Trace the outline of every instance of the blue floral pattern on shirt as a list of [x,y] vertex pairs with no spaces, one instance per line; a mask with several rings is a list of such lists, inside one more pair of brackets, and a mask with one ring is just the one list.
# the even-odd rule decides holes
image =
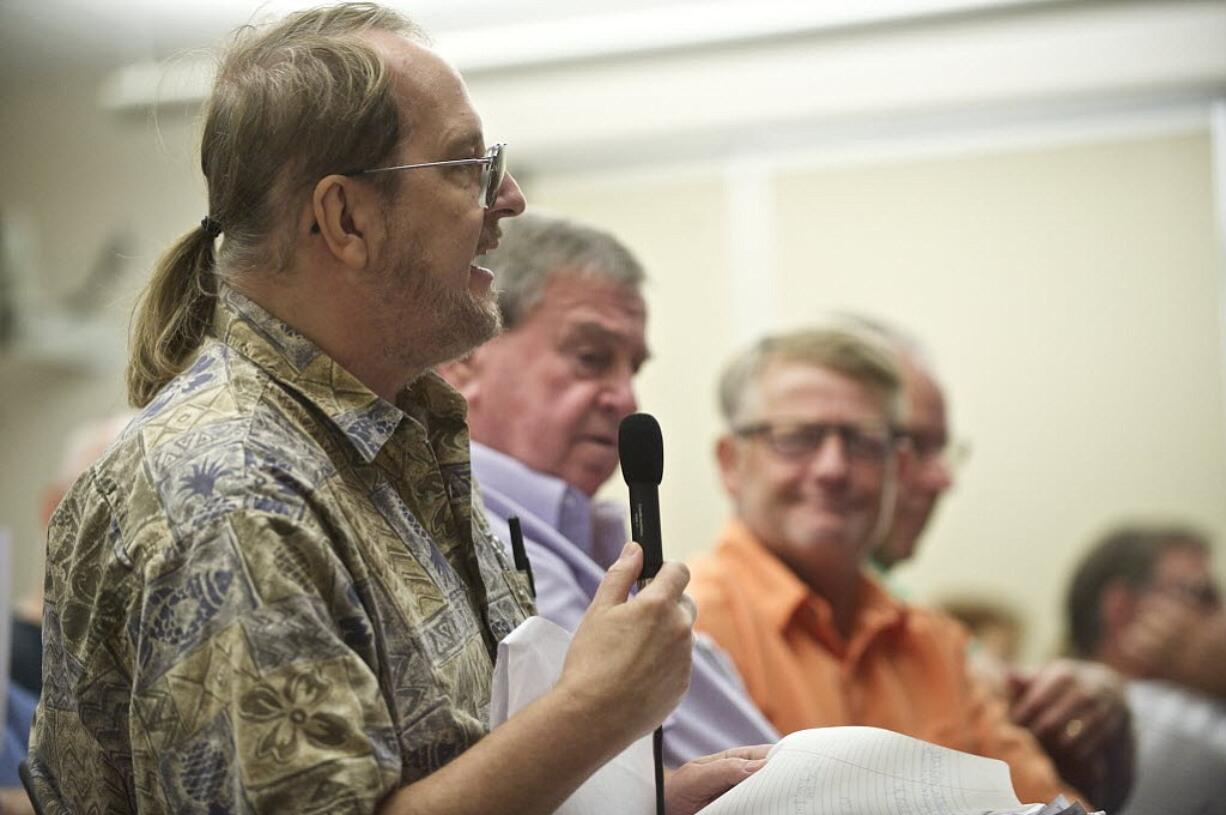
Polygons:
[[176,813],[371,812],[389,791],[433,772],[484,736],[496,642],[532,611],[531,601],[479,514],[475,519],[463,400],[433,373],[421,376],[392,404],[376,396],[301,335],[232,289],[223,288],[211,333],[192,363],[162,390],[64,500],[49,529],[45,626],[44,692],[31,740],[31,771],[47,812],[172,812]]

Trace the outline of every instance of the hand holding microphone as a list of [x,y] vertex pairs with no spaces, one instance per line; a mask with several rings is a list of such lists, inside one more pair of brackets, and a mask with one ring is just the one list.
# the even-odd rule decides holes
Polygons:
[[[694,604],[683,592],[689,580],[688,568],[678,563],[663,564],[658,493],[663,469],[663,444],[658,422],[648,414],[634,414],[623,420],[619,429],[619,451],[623,474],[629,486],[632,536],[637,543],[628,543],[618,560],[608,570],[573,638],[559,685],[608,721],[625,723],[630,736],[616,746],[615,753],[654,727],[653,744],[656,768],[657,813],[664,815],[664,795],[661,722],[672,711],[688,687],[692,663]],[[631,587],[637,581],[641,589],[633,599],[627,599]]]
[[573,637],[560,683],[589,708],[594,721],[624,726],[615,753],[655,728],[674,708],[688,686],[691,667],[693,611],[681,600],[690,575],[683,564],[665,564],[652,584],[628,600],[628,595],[641,573],[643,558],[642,547],[629,542],[616,562],[609,569]]

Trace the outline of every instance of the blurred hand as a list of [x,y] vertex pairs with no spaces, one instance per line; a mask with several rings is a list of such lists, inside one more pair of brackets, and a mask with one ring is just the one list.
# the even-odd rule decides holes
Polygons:
[[[1123,788],[1125,793],[1130,783],[1132,744],[1130,718],[1122,679],[1105,665],[1062,658],[1028,674],[1014,670],[1009,680],[1015,696],[1009,709],[1012,719],[1035,735],[1054,762],[1062,777],[1089,795],[1098,807],[1108,805],[1093,793],[1098,790]],[[1111,766],[1111,760],[1121,766]]]
[[731,749],[712,755],[696,759],[684,765],[668,777],[665,786],[666,815],[692,815],[744,780],[766,764],[766,756],[772,745],[759,745]]
[[1178,659],[1182,641],[1186,640],[1186,634],[1195,628],[1203,615],[1199,609],[1178,596],[1156,592],[1145,595],[1138,605],[1137,614],[1120,636],[1120,649],[1132,672],[1139,676],[1163,678]]
[[632,740],[652,731],[674,708],[688,687],[692,660],[694,603],[682,592],[690,579],[688,569],[680,563],[666,562],[649,585],[628,601],[627,597],[642,569],[642,549],[631,542],[606,574],[572,640],[557,688],[581,700],[605,722],[623,724]]
[[1210,612],[1180,596],[1164,593],[1149,593],[1141,600],[1135,618],[1120,636],[1120,650],[1130,674],[1141,677],[1164,679],[1221,697],[1226,697],[1226,614],[1220,608]]

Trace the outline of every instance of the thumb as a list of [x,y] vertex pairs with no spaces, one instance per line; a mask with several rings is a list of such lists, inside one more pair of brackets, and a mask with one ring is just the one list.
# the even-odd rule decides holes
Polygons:
[[610,567],[594,595],[589,608],[608,607],[624,603],[628,596],[630,589],[642,572],[642,548],[636,543],[632,541],[627,543],[617,561]]
[[1005,682],[1005,690],[1009,705],[1014,708],[1019,704],[1031,686],[1033,676],[1015,666],[1009,666],[1006,670],[1004,678]]

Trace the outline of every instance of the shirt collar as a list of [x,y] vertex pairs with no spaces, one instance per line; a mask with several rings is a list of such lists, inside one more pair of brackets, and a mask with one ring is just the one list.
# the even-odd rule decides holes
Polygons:
[[473,467],[482,489],[508,499],[554,529],[592,560],[606,567],[615,559],[624,543],[623,509],[614,502],[595,500],[558,477],[541,472],[504,453],[474,441],[471,446]]
[[720,536],[718,546],[722,555],[733,560],[738,567],[740,580],[757,600],[758,607],[771,624],[780,631],[786,628],[799,608],[813,593],[789,568],[763,545],[743,522],[733,518],[725,526]]
[[220,290],[211,333],[219,340],[256,364],[274,378],[290,387],[334,422],[367,463],[372,462],[409,412],[416,413],[417,406],[426,413],[464,420],[466,408],[463,398],[434,373],[429,372],[416,380],[398,399],[399,406],[379,397],[298,331],[272,315],[245,295],[223,284]]
[[[833,614],[828,600],[815,593],[785,564],[764,546],[741,520],[733,519],[727,523],[720,537],[719,545],[724,555],[733,559],[739,568],[740,578],[759,600],[759,606],[771,624],[781,632],[790,627],[801,607],[810,606],[816,615],[816,625],[833,633]],[[862,652],[875,633],[903,622],[906,615],[906,607],[890,595],[862,569],[858,577],[857,609],[847,649],[854,659]]]

